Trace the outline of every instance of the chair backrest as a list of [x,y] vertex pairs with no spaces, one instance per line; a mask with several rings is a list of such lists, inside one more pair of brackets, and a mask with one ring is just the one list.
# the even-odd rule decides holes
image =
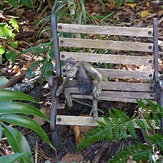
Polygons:
[[[154,65],[153,46],[154,48],[153,39],[153,28],[122,27],[110,26],[83,25],[82,25],[57,23],[57,30],[59,38],[58,42],[59,42],[60,53],[59,54],[60,61],[65,61],[67,58],[72,57],[77,61],[86,61],[93,64],[103,76],[104,80],[102,84],[102,88],[103,92],[101,96],[102,100],[118,101],[129,102],[135,102],[135,98],[143,99],[147,98],[148,99],[154,100],[154,80],[153,82],[154,74]],[[76,98],[82,98],[81,95],[72,95]]]

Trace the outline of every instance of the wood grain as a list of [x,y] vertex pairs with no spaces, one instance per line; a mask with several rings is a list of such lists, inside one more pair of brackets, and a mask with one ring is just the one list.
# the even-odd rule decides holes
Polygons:
[[75,52],[60,52],[60,58],[63,62],[64,61],[68,58],[72,57],[73,58],[77,61],[95,62],[98,63],[106,63],[121,64],[125,64],[140,65],[153,66],[153,56],[134,56],[122,55],[104,54],[95,54],[91,53]]
[[59,46],[63,47],[67,47],[84,48],[89,48],[104,49],[117,50],[134,51],[149,52],[153,52],[153,44],[151,43],[132,42],[117,41],[103,40],[97,40],[87,39],[69,38],[59,38]]
[[153,72],[146,71],[142,71],[126,70],[110,69],[106,69],[98,68],[97,70],[101,73],[103,77],[115,78],[124,79],[136,79],[149,80],[149,81],[153,80]]
[[[154,91],[154,83],[141,83],[143,82],[139,83],[133,82],[134,83],[126,82],[122,82],[106,81],[102,81],[101,85],[101,89],[104,90],[119,91],[123,91],[138,92],[144,92],[153,93]],[[77,80],[70,80],[66,86],[66,88],[78,87]]]
[[58,28],[56,29],[60,32],[77,33],[93,34],[110,35],[115,35],[128,36],[145,37],[153,37],[153,29],[151,28],[144,28],[130,27],[126,27],[108,26],[104,26],[88,25],[84,25],[70,24],[66,24],[58,23]]
[[[153,93],[136,92],[131,92],[115,91],[102,91],[101,96],[100,94],[99,100],[110,101],[128,102],[132,103],[136,103],[136,99],[147,99],[154,100],[154,97]],[[81,95],[71,94],[72,98],[87,99],[91,99],[92,101],[92,95]]]

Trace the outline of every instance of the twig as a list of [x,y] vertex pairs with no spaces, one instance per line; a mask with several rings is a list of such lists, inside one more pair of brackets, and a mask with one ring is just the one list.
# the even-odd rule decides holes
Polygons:
[[27,71],[23,70],[19,73],[21,74],[18,74],[18,75],[11,78],[9,80],[7,84],[0,86],[0,89],[4,89],[5,88],[11,87],[17,83],[17,82],[22,80],[22,78],[23,80],[26,74],[26,72]]
[[79,101],[73,98],[72,99],[72,100],[78,103],[92,108],[92,105]]
[[100,161],[102,157],[106,151],[109,147],[109,141],[104,140],[102,145],[94,158],[93,157],[92,163],[99,163],[102,161]]
[[38,144],[36,140],[35,154],[35,163],[39,162],[38,161],[38,158],[37,160],[38,156]]
[[[92,105],[82,102],[73,98],[72,99],[72,100],[78,103],[92,108]],[[97,110],[103,114],[104,112],[100,109]],[[90,114],[92,114],[92,111],[94,110],[91,110]]]
[[49,6],[52,11],[52,6],[49,0],[47,0]]

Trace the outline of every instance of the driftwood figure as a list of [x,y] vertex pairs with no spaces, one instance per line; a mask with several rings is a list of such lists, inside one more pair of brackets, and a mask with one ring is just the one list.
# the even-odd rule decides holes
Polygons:
[[[101,93],[101,87],[100,87],[102,80],[102,75],[94,68],[89,64],[88,63],[83,61],[81,62],[76,62],[74,58],[68,58],[66,61],[66,69],[67,73],[65,78],[63,82],[56,92],[56,96],[59,96],[64,90],[64,89],[70,78],[72,78],[76,77],[78,82],[79,89],[79,93],[83,95],[87,95],[91,93],[93,94],[93,118],[96,119],[98,118],[98,109],[97,102],[99,97]],[[97,79],[97,83],[93,83],[93,81],[91,77],[93,77]],[[72,104],[70,103],[67,104],[71,107],[72,107]],[[70,101],[67,99],[71,97],[69,97],[65,100]],[[75,88],[75,85],[74,86]]]

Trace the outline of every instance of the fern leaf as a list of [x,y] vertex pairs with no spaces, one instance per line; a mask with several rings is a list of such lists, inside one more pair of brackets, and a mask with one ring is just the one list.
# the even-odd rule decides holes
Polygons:
[[97,121],[98,125],[105,128],[106,127],[108,126],[104,123],[100,121]]
[[97,127],[93,129],[88,133],[87,134],[82,140],[78,146],[77,145],[77,150],[81,150],[86,148],[95,142],[102,141],[104,140],[106,134],[109,129],[107,128],[108,127],[104,128],[100,126],[97,126]]
[[130,146],[125,148],[127,149],[124,149],[116,154],[115,156],[108,161],[108,163],[116,163],[114,162],[122,163],[126,163],[130,155],[132,155],[134,159],[134,160],[139,162],[141,160],[142,162],[146,162],[149,158],[149,154],[151,153],[152,149],[152,148],[144,144],[138,144],[135,146]]
[[144,122],[144,119],[135,118],[135,121],[136,125],[142,129],[147,130],[147,124],[145,120]]
[[108,127],[113,126],[112,120],[109,118],[105,116],[103,116],[104,121]]
[[129,132],[132,137],[132,138],[136,139],[136,133],[134,125],[135,124],[131,121],[130,120],[127,124],[127,128]]
[[129,146],[124,149],[116,154],[116,155],[109,160],[108,163],[112,163],[116,162],[121,163],[126,163],[128,159],[129,156],[132,155],[135,161],[140,162],[148,162],[146,161],[151,160],[153,148],[154,146],[155,151],[158,150],[159,150],[163,151],[163,135],[159,134],[156,134],[152,136],[147,136],[147,138],[149,141],[151,145],[151,146],[144,144],[139,143],[135,146]]
[[[121,118],[126,120],[127,119],[127,115],[122,111],[118,109],[112,109],[109,113],[111,118],[117,118]],[[112,116],[113,114],[113,117]]]
[[125,126],[122,124],[120,124],[119,127],[120,135],[121,135],[123,139],[127,139],[127,131],[126,126]]
[[110,141],[114,140],[113,139],[113,134],[112,127],[113,129],[113,124],[110,118],[109,118],[105,116],[103,118],[107,126],[108,130],[105,131],[107,131],[106,135],[106,139]]
[[147,103],[145,103],[141,100],[136,99],[136,101],[138,105],[139,106],[145,109],[148,109],[148,106],[145,104]]
[[120,133],[118,125],[117,127],[113,127],[115,128],[113,129],[115,138],[117,141],[120,141]]

